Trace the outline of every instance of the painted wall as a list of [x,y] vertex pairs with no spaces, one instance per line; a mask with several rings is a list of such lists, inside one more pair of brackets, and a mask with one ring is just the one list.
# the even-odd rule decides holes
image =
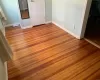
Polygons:
[[[20,16],[19,7],[18,0],[9,0],[11,1],[7,0],[0,0],[2,4],[1,5],[1,6],[3,9],[8,20],[7,21],[8,25],[9,24],[19,23],[20,21]],[[52,0],[45,0],[46,2],[46,22],[49,21],[51,21],[52,17]]]
[[79,38],[80,37],[83,23],[84,16],[86,8],[87,0],[58,0],[60,1],[56,0],[52,0],[52,18],[53,22],[54,22],[62,26],[62,28],[68,30],[69,31]]
[[2,7],[7,18],[7,23],[10,24],[19,23],[20,19],[19,12],[18,0],[9,0],[11,1],[7,0],[1,0],[1,4],[2,2],[1,7]]
[[46,12],[45,11],[46,17],[46,22],[51,21],[52,21],[52,0],[45,0],[45,4],[46,2],[45,6]]
[[84,18],[83,23],[81,34],[81,38],[84,38],[85,30],[86,32],[86,27],[88,19],[91,6],[92,0],[88,0],[87,3],[85,14]]

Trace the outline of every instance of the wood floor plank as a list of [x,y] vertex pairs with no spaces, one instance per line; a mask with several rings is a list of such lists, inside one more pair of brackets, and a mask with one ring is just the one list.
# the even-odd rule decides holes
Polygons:
[[[55,30],[50,32],[49,30],[49,32],[47,31],[48,32],[44,31],[43,32],[41,31],[37,33],[35,31],[33,32],[29,32],[26,34],[24,33],[18,36],[14,36],[14,37],[7,38],[11,44],[12,44],[17,41],[19,42],[20,40],[33,38],[37,38],[37,36],[41,37],[43,35],[49,34],[55,32],[64,32],[64,31],[52,29]],[[13,38],[13,42],[12,40]],[[46,33],[43,33],[44,32]]]
[[[39,56],[39,57],[43,56],[43,59],[45,57],[49,57],[53,55],[57,54],[63,51],[66,51],[70,49],[71,50],[69,51],[74,50],[83,46],[87,44],[87,43],[83,41],[80,42],[80,41],[73,40],[75,41],[71,40],[69,41],[68,41],[64,43],[54,46],[42,51],[38,52],[34,54],[30,54],[26,56],[20,58],[14,61],[14,62],[18,62],[19,59],[20,61],[21,62],[21,60],[24,64],[24,58],[26,60],[25,63],[28,61],[28,62],[32,60],[30,59],[33,59]],[[65,48],[65,45],[69,45],[67,46]],[[84,44],[82,43],[84,42]],[[74,43],[71,43],[72,42]],[[74,46],[73,47],[73,45],[74,45]],[[81,45],[81,46],[80,47],[80,45]],[[41,56],[41,54],[42,54],[42,55]],[[46,55],[48,56],[45,56]],[[41,59],[41,58],[40,57],[40,59]],[[9,64],[10,64],[10,63],[9,62]],[[21,64],[21,63],[20,63],[20,64]]]
[[[75,74],[78,74],[78,72],[82,72],[84,69],[86,69],[88,66],[93,64],[93,61],[95,61],[94,63],[96,62],[96,60],[94,60],[94,58],[98,57],[97,59],[99,59],[100,58],[100,56],[98,57],[98,55],[95,55],[96,53],[88,56],[87,57],[85,56],[86,58],[85,59],[82,59],[79,62],[71,66],[71,67],[69,67],[67,69],[66,68],[64,70],[52,76],[53,76],[46,80],[58,80],[59,79],[59,80],[67,80],[68,79],[68,80],[85,80],[85,79],[82,79],[82,77],[86,77],[87,76],[85,72],[84,76],[81,76],[76,79],[76,77]],[[92,59],[91,62],[89,63],[89,61],[87,60]],[[73,79],[71,79],[73,76],[75,76]],[[100,62],[100,60],[97,61],[98,62],[99,61]],[[82,74],[81,73],[79,75]],[[86,67],[86,68],[83,68]],[[88,63],[86,64],[86,63]],[[74,74],[72,75],[72,74]],[[95,56],[94,55],[95,55]],[[73,58],[74,59],[74,58]],[[86,63],[85,62],[86,62]]]
[[90,75],[88,76],[86,80],[95,80],[95,79],[99,80],[100,78],[100,69],[97,70]]
[[[73,39],[69,37],[68,36],[68,39],[66,35],[64,35],[58,38],[52,39],[46,42],[35,45],[32,46],[18,51],[16,52],[18,53],[13,55],[15,55],[14,59],[16,59],[16,56],[17,54],[17,58],[18,56],[19,58],[30,54],[33,53],[34,54],[36,52],[41,51],[53,46],[57,45],[61,43],[63,43],[67,41]],[[63,40],[62,41],[62,39],[63,39]],[[21,54],[22,53],[24,54]],[[19,54],[21,55],[18,55]]]
[[[52,64],[48,66],[45,66],[47,67],[43,69],[42,67],[42,70],[40,70],[33,74],[28,76],[28,78],[25,78],[28,80],[29,78],[29,80],[33,78],[36,80],[43,79],[41,80],[45,80],[45,79],[54,75],[58,73],[68,67],[76,63],[82,59],[86,56],[87,56],[92,52],[88,53],[90,52],[86,52],[86,54],[80,55],[78,55],[80,49],[80,54],[82,51],[83,53],[83,49],[85,51],[86,48],[91,47],[89,46],[85,46],[87,47],[85,48],[82,48],[81,50],[80,48],[76,50],[72,53],[70,51],[68,54],[66,50],[66,54],[61,56],[64,56],[63,57],[62,59],[60,55],[60,57],[55,60],[53,60],[53,64]],[[63,80],[63,76],[62,79],[59,78],[59,77],[56,79],[50,79],[53,80],[58,80],[58,79],[62,80]],[[75,56],[79,56],[80,57],[74,60],[71,59],[74,59]],[[55,61],[58,59],[59,59],[59,61]],[[52,69],[56,68],[55,69],[55,70]],[[44,74],[45,73],[47,74]]]
[[100,50],[87,42],[84,40],[78,40],[55,25],[51,23],[52,24],[43,25],[23,30],[18,27],[18,28],[11,27],[7,28],[6,29],[6,36],[9,43],[13,51],[14,57],[13,55],[13,60],[8,62],[8,70],[9,80],[96,80],[100,79]]
[[[45,56],[45,54],[43,55],[43,58],[40,59],[40,61],[37,60],[38,62],[33,63],[33,62],[28,61],[30,64],[27,64],[26,66],[24,65],[24,67],[23,68],[19,67],[23,72],[25,68],[25,71],[29,71],[30,69],[36,68],[36,67],[41,66],[44,64],[48,63],[49,62],[56,59],[55,58],[57,59],[58,58],[61,57],[61,56],[66,55],[67,52],[69,52],[68,49],[67,50],[61,52],[62,54],[57,53],[55,51],[56,55],[54,55],[48,58],[44,58],[48,56]],[[82,47],[75,47],[75,48],[73,48],[72,50],[70,50],[71,51],[75,50],[77,48],[78,49]],[[51,54],[49,53],[49,55],[48,54],[46,54],[47,55],[50,56]],[[12,71],[14,71],[13,74],[14,72],[18,72],[13,70]],[[39,56],[40,58],[41,56]],[[33,67],[32,65],[34,65]],[[27,67],[29,67],[28,69]],[[38,55],[37,56],[38,57]],[[36,56],[35,56],[36,57]],[[32,59],[33,59],[33,58]],[[43,59],[44,59],[44,60]],[[26,68],[27,68],[27,69]],[[10,72],[11,72],[11,71]]]
[[[26,35],[27,33],[33,33],[34,34],[34,33],[42,33],[39,35],[47,33],[47,34],[60,29],[57,29],[56,27],[52,25],[52,26],[50,25],[50,26],[46,25],[47,26],[47,28],[44,28],[45,26],[39,26],[40,28],[39,29],[37,27],[34,27],[34,29],[25,29],[25,30],[19,28],[18,30],[14,30],[14,29],[16,29],[16,28],[13,28],[13,32],[12,31],[7,29],[7,31],[6,31],[6,35],[8,35],[6,36],[8,39],[9,37],[11,38],[17,36],[23,35],[23,34]],[[47,29],[49,29],[48,31]],[[51,27],[50,26],[51,26]],[[44,32],[44,33],[43,33]]]
[[[47,35],[47,33],[40,36],[38,36],[34,34],[34,36],[32,33],[30,37],[30,33],[26,35],[21,35],[17,37],[16,35],[13,39],[15,39],[18,43],[24,43],[23,39],[24,40],[26,40],[30,42],[30,40],[37,39],[38,38],[42,38],[43,36],[43,40],[45,36],[47,38],[55,36],[56,34],[56,36],[60,34],[64,34],[64,31],[61,31],[57,30],[59,31],[55,31],[51,33],[48,33]],[[13,45],[14,43],[15,45],[15,40],[14,42],[9,43]],[[10,41],[11,40],[12,41],[12,37],[11,39],[7,39]],[[57,35],[57,33],[58,33],[58,34]],[[51,35],[53,36],[50,36]],[[36,36],[37,36],[37,37],[36,38]],[[16,40],[16,39],[17,39],[18,40]]]
[[[12,49],[15,51],[17,51],[26,47],[30,47],[37,44],[45,42],[58,37],[65,35],[65,33],[57,33],[59,34],[52,33],[52,34],[41,36],[42,37],[33,38],[25,40],[25,39],[16,43],[15,45],[15,43],[11,45]],[[52,35],[52,37],[48,37],[51,35]],[[17,46],[17,50],[16,48]],[[53,35],[54,34],[56,35]],[[27,42],[27,43],[26,44],[26,42]]]

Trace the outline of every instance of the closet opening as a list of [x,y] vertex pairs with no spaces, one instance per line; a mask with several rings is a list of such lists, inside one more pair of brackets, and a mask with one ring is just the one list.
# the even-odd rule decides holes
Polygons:
[[100,46],[100,0],[92,0],[92,2],[90,10],[88,19],[86,27],[85,36],[86,39],[91,42],[95,44]]

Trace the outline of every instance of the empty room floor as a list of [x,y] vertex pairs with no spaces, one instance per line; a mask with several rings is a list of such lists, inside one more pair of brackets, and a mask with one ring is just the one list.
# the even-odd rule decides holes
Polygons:
[[6,29],[6,36],[13,51],[13,60],[8,62],[8,70],[9,80],[99,80],[100,78],[100,50],[87,42],[84,40],[79,40],[75,38],[66,32],[59,28],[53,24],[46,24],[48,25],[43,25],[35,27],[29,29],[25,29],[23,30],[18,27],[19,28],[10,28],[10,27]]

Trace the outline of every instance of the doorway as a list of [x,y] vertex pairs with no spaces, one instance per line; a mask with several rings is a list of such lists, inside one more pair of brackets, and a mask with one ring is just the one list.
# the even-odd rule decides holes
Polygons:
[[92,2],[90,10],[88,19],[86,27],[85,36],[86,39],[96,45],[100,46],[100,0],[92,0]]
[[21,22],[22,28],[24,26],[25,27],[30,26],[30,27],[43,24],[45,23],[45,0],[18,0],[19,2],[19,6],[21,18]]

